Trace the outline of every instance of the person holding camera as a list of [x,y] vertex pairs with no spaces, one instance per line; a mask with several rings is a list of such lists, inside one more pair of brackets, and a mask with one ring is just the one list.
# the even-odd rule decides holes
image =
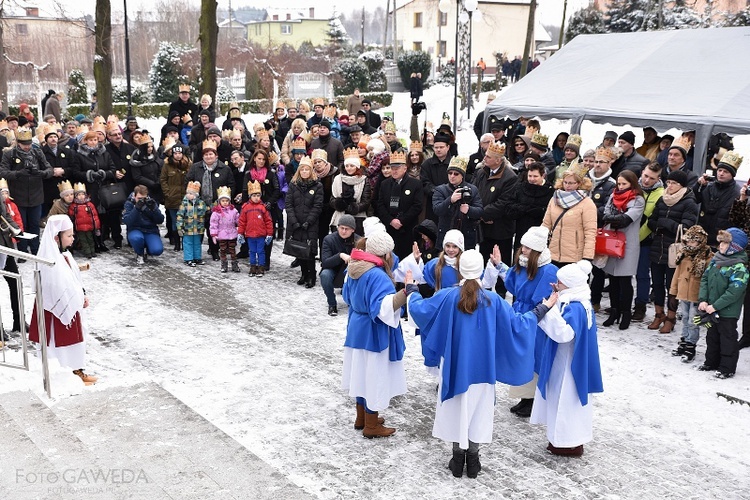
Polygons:
[[734,200],[740,196],[740,187],[735,181],[738,166],[743,159],[733,151],[729,151],[722,156],[715,171],[715,175],[709,170],[699,177],[693,191],[700,206],[700,211],[697,224],[704,228],[708,235],[708,245],[715,249],[718,245],[717,238],[718,231],[726,229],[731,226],[729,218],[729,213]]
[[478,223],[482,215],[482,204],[477,187],[465,181],[467,159],[457,156],[452,158],[448,167],[448,183],[436,187],[433,196],[432,205],[434,213],[438,216],[438,228],[437,247],[442,247],[445,234],[452,229],[458,229],[464,236],[464,245],[466,249],[474,249],[478,241],[477,232]]
[[164,217],[157,202],[149,196],[148,188],[143,185],[137,185],[125,204],[123,214],[123,221],[127,229],[127,239],[136,254],[136,264],[142,264],[146,262],[148,255],[157,256],[163,252],[163,246],[158,225],[164,222]]

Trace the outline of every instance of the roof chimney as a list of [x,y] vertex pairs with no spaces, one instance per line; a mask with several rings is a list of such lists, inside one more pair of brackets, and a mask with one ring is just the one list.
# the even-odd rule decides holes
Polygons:
[[36,7],[27,7],[25,8],[26,16],[29,17],[39,17],[39,9]]
[[314,9],[315,8],[311,7],[309,9],[309,17],[310,19],[314,19],[315,17],[314,13]]

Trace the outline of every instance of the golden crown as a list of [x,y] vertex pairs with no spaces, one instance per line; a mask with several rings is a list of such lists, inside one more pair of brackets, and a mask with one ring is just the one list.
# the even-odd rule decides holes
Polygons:
[[358,141],[358,146],[361,146],[364,150],[371,139],[371,136],[367,134],[363,134],[360,138],[359,143]]
[[566,146],[569,145],[573,145],[579,148],[581,148],[580,147],[582,143],[582,138],[581,136],[577,134],[572,134],[574,135],[570,135],[566,142]]
[[231,199],[231,189],[227,186],[220,186],[217,190],[217,197],[218,199],[225,198]]
[[181,117],[182,123],[185,124],[192,122],[192,118],[190,114],[188,113],[187,113]]
[[278,100],[280,101],[277,101],[275,109],[286,109],[286,106],[283,100]]
[[197,181],[189,181],[187,185],[186,191],[189,192],[200,193],[201,187],[201,183]]
[[595,157],[603,158],[610,162],[614,162],[617,158],[616,152],[611,148],[602,146],[596,149]]
[[188,84],[179,84],[178,89],[179,87],[179,92],[190,92],[190,85]]
[[292,145],[292,149],[295,150],[305,150],[306,152],[307,147],[307,143],[303,137],[300,136],[293,140]]
[[357,148],[352,147],[344,150],[344,159],[353,159],[351,158],[357,159],[358,162],[359,160],[359,153]]
[[260,141],[261,139],[265,138],[269,138],[269,136],[268,131],[264,129],[261,129],[256,132],[256,140]]
[[268,153],[269,163],[271,165],[273,165],[278,164],[279,158],[278,154],[276,152],[272,151]]
[[229,117],[230,119],[235,118],[241,118],[241,113],[240,109],[236,108],[233,108],[229,110]]
[[247,183],[248,192],[248,196],[253,194],[256,193],[260,194],[261,192],[261,186],[259,182],[257,181],[251,181]]
[[744,158],[738,154],[734,151],[727,151],[721,158],[719,161],[719,164],[725,164],[730,166],[737,170],[740,166]]
[[327,162],[327,152],[323,149],[316,149],[312,151],[311,159],[314,160],[312,161],[319,159]]
[[110,114],[107,119],[107,123],[113,123],[117,124],[119,121],[119,117],[115,114]]
[[75,183],[74,186],[74,191],[75,193],[84,192],[85,194],[86,190],[86,185],[83,183]]
[[28,141],[32,141],[33,137],[32,132],[30,129],[26,128],[19,128],[16,133],[16,137],[19,142]]
[[466,174],[466,169],[468,164],[468,160],[466,158],[458,156],[454,156],[450,161],[448,168],[448,170],[459,170],[462,174]]
[[505,155],[506,150],[506,146],[504,143],[500,142],[494,142],[487,148],[487,153],[493,153],[501,156]]
[[406,163],[406,154],[402,151],[395,151],[397,152],[392,152],[390,155],[390,164],[393,165],[405,165]]
[[395,123],[393,121],[389,121],[385,124],[384,128],[384,132],[391,132],[395,134],[397,130]]
[[204,151],[209,150],[213,150],[215,153],[217,150],[217,145],[215,141],[208,139],[203,141],[202,146],[202,150]]
[[7,180],[3,178],[0,178],[0,190],[9,190],[9,188]]
[[9,129],[7,120],[0,120],[0,131]]
[[234,130],[232,129],[222,130],[222,138],[227,141],[230,140],[233,134]]
[[135,145],[139,146],[142,145],[149,144],[153,144],[153,140],[149,134],[143,133],[135,139],[134,138]]
[[95,125],[99,124],[103,126],[103,127],[106,126],[106,120],[100,115],[96,115],[93,119],[92,123]]
[[166,137],[162,143],[162,145],[164,152],[168,151],[176,144],[176,140],[174,138],[170,137]]
[[409,151],[412,152],[416,151],[417,152],[423,152],[423,145],[421,141],[412,141],[409,148]]
[[312,160],[309,156],[305,156],[300,160],[299,164],[298,169],[304,166],[312,168]]
[[106,126],[106,132],[120,132],[121,130],[118,123],[116,122],[109,122]]
[[330,106],[325,107],[324,111],[323,112],[323,117],[326,118],[331,119],[335,117],[336,113],[336,108],[333,106],[328,105]]
[[546,149],[548,146],[548,136],[537,132],[533,135],[531,140],[530,142],[536,145],[545,147]]
[[99,132],[103,134],[104,135],[106,135],[106,123],[100,122],[96,122],[92,125],[91,130],[93,132]]
[[670,148],[678,148],[684,152],[685,156],[692,146],[692,144],[689,138],[685,136],[681,136],[674,139],[670,147]]
[[324,99],[320,98],[317,98],[312,101],[313,105],[313,107],[318,106],[325,106],[325,102]]
[[571,174],[575,175],[579,177],[579,181],[585,178],[589,171],[589,168],[586,167],[584,163],[577,160],[574,160],[568,168],[563,174],[563,178],[566,175]]
[[70,181],[66,180],[63,181],[57,184],[59,192],[62,195],[64,192],[69,191],[73,191],[73,187]]

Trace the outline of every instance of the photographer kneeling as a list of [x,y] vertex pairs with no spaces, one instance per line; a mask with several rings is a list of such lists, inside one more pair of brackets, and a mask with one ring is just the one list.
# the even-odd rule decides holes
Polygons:
[[466,158],[456,156],[452,158],[448,167],[448,183],[438,186],[434,192],[432,202],[434,213],[439,217],[438,226],[438,235],[436,247],[441,248],[443,244],[443,239],[448,230],[455,229],[461,231],[464,236],[465,249],[474,249],[478,241],[477,226],[483,212],[481,199],[477,187],[464,181],[467,163]]
[[158,225],[164,221],[164,216],[155,200],[149,196],[147,187],[143,185],[138,185],[125,203],[123,214],[123,222],[126,226],[128,241],[136,253],[136,264],[143,264],[149,255],[154,256],[162,255],[163,246]]

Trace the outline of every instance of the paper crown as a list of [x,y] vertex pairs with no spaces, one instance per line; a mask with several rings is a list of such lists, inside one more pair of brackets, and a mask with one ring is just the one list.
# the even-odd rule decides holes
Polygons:
[[108,122],[106,126],[106,131],[107,133],[112,132],[120,132],[120,128],[118,123],[116,122]]
[[229,141],[232,138],[234,130],[232,129],[226,129],[228,130],[223,130],[221,136],[222,134],[222,139]]
[[452,128],[452,124],[450,119],[447,115],[445,112],[441,121],[441,126],[444,125],[446,125]]
[[680,136],[675,138],[671,144],[670,149],[675,148],[682,150],[684,156],[687,156],[688,152],[692,146],[692,144],[688,137],[684,136]]
[[367,134],[363,134],[360,138],[359,142],[358,143],[358,147],[362,147],[360,148],[366,149],[367,145],[371,139],[371,136]]
[[267,138],[269,138],[269,134],[267,130],[263,129],[261,129],[256,132],[256,140],[259,141],[262,139]]
[[30,129],[26,128],[19,128],[16,133],[16,137],[18,142],[32,141],[33,137],[32,131]]
[[323,117],[326,118],[331,119],[335,117],[336,113],[336,108],[332,106],[328,105],[330,106],[326,106],[323,112]]
[[293,153],[296,150],[306,152],[307,148],[307,143],[303,137],[300,136],[293,140],[292,145],[292,149]]
[[166,137],[162,143],[163,150],[165,153],[172,149],[172,147],[176,144],[176,140],[174,138],[170,137]]
[[227,186],[220,186],[217,190],[217,199],[226,198],[231,200],[231,189]]
[[719,167],[723,164],[727,165],[734,168],[736,171],[740,166],[744,158],[738,154],[734,151],[727,151],[721,158],[719,161]]
[[324,99],[320,98],[317,98],[312,101],[313,103],[313,107],[317,106],[321,106],[321,107],[325,106],[325,103]]
[[188,113],[187,113],[181,117],[182,123],[185,124],[186,124],[193,121],[191,115]]
[[537,132],[532,136],[531,143],[537,146],[540,146],[545,149],[548,148],[548,136]]
[[493,153],[502,156],[504,155],[506,151],[506,147],[505,143],[499,142],[494,142],[487,148],[487,153]]
[[75,183],[74,186],[74,192],[77,193],[82,192],[86,193],[86,185],[83,183]]
[[188,192],[192,192],[196,194],[200,193],[201,187],[201,183],[197,181],[189,181],[187,185],[186,191]]
[[279,158],[278,154],[276,152],[272,151],[268,153],[269,163],[271,165],[273,165],[278,164]]
[[388,133],[391,132],[395,134],[397,130],[395,123],[391,121],[389,121],[385,124],[384,128],[384,132]]
[[305,156],[300,160],[299,164],[298,169],[304,166],[307,167],[312,168],[312,160],[309,156]]
[[569,136],[566,142],[566,146],[569,145],[573,145],[579,148],[581,148],[580,147],[582,143],[582,138],[579,134],[574,134]]
[[202,149],[205,153],[206,150],[211,150],[215,152],[217,151],[217,145],[215,141],[207,139],[203,141],[202,145]]
[[587,175],[590,169],[586,167],[584,163],[576,160],[571,163],[571,164],[567,170],[563,174],[563,178],[567,175],[572,174],[578,177],[579,181],[584,179]]
[[108,116],[106,123],[108,124],[112,123],[117,124],[119,123],[119,118],[116,114],[112,114]]
[[92,123],[95,125],[100,124],[98,125],[102,125],[102,127],[105,127],[106,125],[106,120],[100,115],[98,115],[94,117]]
[[48,135],[53,134],[58,134],[57,127],[54,125],[42,124],[37,127],[37,136],[40,142],[44,141]]
[[143,133],[136,138],[134,139],[135,145],[139,146],[149,144],[153,144],[153,140],[149,134]]
[[406,165],[406,154],[402,151],[397,151],[390,153],[390,163],[393,167],[393,165]]
[[326,150],[322,149],[316,149],[312,151],[311,159],[314,161],[319,159],[327,162],[327,154]]
[[9,190],[9,188],[7,180],[4,178],[0,178],[0,191],[5,190]]
[[73,187],[70,181],[66,180],[63,181],[57,184],[58,189],[61,196],[62,195],[68,191],[73,191]]
[[449,163],[448,170],[457,170],[461,172],[461,173],[465,175],[468,162],[466,158],[458,156],[454,156]]
[[9,130],[8,124],[7,120],[0,120],[0,131],[5,130]]
[[286,106],[283,100],[278,100],[275,107],[276,110],[281,109],[286,109]]
[[178,89],[179,87],[179,92],[190,92],[190,85],[188,84],[179,84]]
[[617,158],[616,152],[612,148],[606,147],[600,147],[596,149],[595,156],[603,158],[610,162],[614,162]]
[[241,112],[239,108],[231,108],[229,111],[229,118],[232,119],[240,119],[241,117]]
[[106,135],[106,124],[102,122],[95,122],[91,128],[92,133],[93,132],[98,132],[103,134],[101,135]]
[[411,152],[423,152],[423,145],[421,141],[412,141],[410,145],[409,150]]
[[344,150],[344,160],[351,159],[356,159],[358,164],[359,162],[359,153],[357,148],[352,147]]
[[428,132],[434,135],[435,131],[435,130],[434,126],[432,122],[427,121],[425,124],[424,131],[427,132]]
[[259,182],[257,181],[251,181],[247,183],[248,196],[249,196],[256,193],[261,195],[261,186]]

